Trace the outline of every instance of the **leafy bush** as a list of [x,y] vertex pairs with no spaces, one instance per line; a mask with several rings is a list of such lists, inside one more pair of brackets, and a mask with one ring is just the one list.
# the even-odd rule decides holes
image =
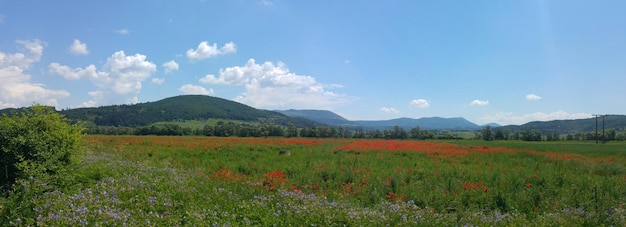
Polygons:
[[70,124],[66,118],[58,113],[51,107],[34,105],[30,108],[26,108],[19,112],[14,113],[10,116],[6,115],[0,116],[0,180],[0,188],[5,193],[9,191],[12,185],[20,180],[27,180],[43,182],[41,189],[46,191],[46,187],[60,186],[71,177],[72,164],[76,162],[74,155],[78,150],[82,141],[82,127],[77,124]]

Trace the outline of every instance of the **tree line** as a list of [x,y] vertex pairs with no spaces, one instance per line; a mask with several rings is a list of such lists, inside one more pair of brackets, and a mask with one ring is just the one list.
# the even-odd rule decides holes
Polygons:
[[86,128],[86,134],[93,134],[116,135],[149,135],[172,136],[205,136],[228,137],[232,136],[241,137],[294,137],[317,138],[363,138],[386,139],[462,139],[462,138],[447,131],[431,131],[422,129],[418,126],[412,128],[408,131],[396,125],[391,129],[382,130],[378,129],[368,130],[361,128],[348,128],[341,126],[337,127],[325,126],[315,126],[298,128],[293,124],[289,124],[285,126],[269,124],[255,124],[227,122],[220,121],[213,125],[205,125],[199,128],[184,127],[177,124],[154,124],[150,126],[132,127],[108,126],[98,126],[92,125]]
[[498,128],[494,130],[491,126],[485,126],[480,132],[476,132],[475,139],[482,139],[487,141],[496,140],[512,140],[535,141],[555,141],[566,140],[570,141],[579,140],[596,140],[605,142],[608,141],[622,141],[626,140],[626,133],[619,133],[619,135],[615,129],[609,129],[602,132],[579,132],[562,135],[557,132],[543,134],[540,130],[526,130],[515,132],[511,132]]
[[[415,139],[419,140],[434,139],[465,139],[455,132],[446,130],[426,130],[416,126],[408,130],[398,126],[388,129],[372,129],[366,130],[360,127],[354,128],[325,126],[297,127],[293,124],[286,125],[239,123],[220,121],[213,125],[205,125],[199,128],[185,127],[175,124],[155,124],[150,126],[132,127],[106,126],[95,126],[87,127],[86,134],[124,135],[149,135],[172,136],[189,136],[244,137],[293,137],[316,138],[360,138],[383,139]],[[619,141],[626,140],[626,133],[617,133],[615,129],[607,129],[605,133],[585,132],[580,132],[562,135],[557,132],[551,133],[543,133],[538,130],[525,130],[513,132],[504,129],[487,126],[481,130],[474,133],[473,139],[480,139],[488,141],[495,140],[549,141],[570,140],[580,140]]]

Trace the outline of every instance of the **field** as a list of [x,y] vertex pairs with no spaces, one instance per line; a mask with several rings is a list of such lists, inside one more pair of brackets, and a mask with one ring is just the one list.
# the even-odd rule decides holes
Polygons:
[[[464,140],[443,142],[439,141],[272,138],[157,137],[153,136],[87,136],[81,167],[76,180],[80,185],[38,196],[31,214],[23,214],[33,222],[48,225],[157,225],[169,226],[186,225],[239,226],[244,225],[351,226],[478,225],[624,225],[626,216],[626,143],[596,144],[592,142],[526,142],[514,141],[492,142]],[[16,219],[11,224],[20,224],[28,220]]]

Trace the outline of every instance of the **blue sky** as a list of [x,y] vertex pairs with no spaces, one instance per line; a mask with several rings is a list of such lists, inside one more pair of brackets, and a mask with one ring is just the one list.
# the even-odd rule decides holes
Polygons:
[[463,117],[476,123],[520,124],[535,120],[588,118],[593,114],[626,114],[626,1],[528,0],[520,1],[303,1],[267,0],[199,1],[30,1],[0,0],[0,108],[28,106],[34,102],[53,105],[60,109],[155,101],[180,94],[204,94],[237,101],[260,109],[321,109],[330,110],[352,120],[379,120],[403,117]]

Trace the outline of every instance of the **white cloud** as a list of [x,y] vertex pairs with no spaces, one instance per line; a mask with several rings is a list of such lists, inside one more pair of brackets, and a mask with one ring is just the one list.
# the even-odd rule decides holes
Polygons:
[[82,78],[97,79],[101,77],[108,77],[107,73],[103,72],[98,72],[94,65],[90,65],[84,68],[77,68],[73,69],[67,66],[64,66],[57,63],[51,63],[48,67],[49,71],[56,74],[60,75],[67,79],[72,79],[76,80]]
[[77,55],[85,55],[89,53],[87,46],[85,43],[81,43],[81,41],[77,39],[75,39],[69,49],[70,53]]
[[84,102],[79,106],[82,107],[95,107],[96,103],[96,101],[92,100],[88,100],[90,101]]
[[151,81],[153,84],[159,84],[159,85],[164,83],[165,81],[165,79],[161,78],[152,78]]
[[385,113],[392,114],[398,114],[401,112],[397,110],[398,109],[387,107],[384,107],[380,108],[380,112],[381,111]]
[[184,94],[190,94],[209,95],[213,95],[214,93],[215,92],[211,89],[207,89],[201,86],[194,85],[190,84],[185,84],[179,88],[179,91],[183,93]]
[[219,49],[216,43],[209,45],[207,41],[202,41],[195,50],[193,49],[187,49],[186,56],[191,60],[200,60],[208,58],[219,55],[227,54],[236,52],[236,45],[232,42],[227,43]]
[[130,31],[126,29],[119,29],[121,30],[117,30],[113,31],[121,35],[126,35],[130,33]]
[[470,104],[470,106],[485,106],[489,104],[489,101],[483,100],[473,100]]
[[410,102],[409,106],[411,107],[418,108],[429,108],[430,104],[429,103],[426,99],[415,99],[411,101]]
[[527,123],[533,121],[548,121],[555,120],[578,119],[591,118],[593,115],[586,113],[570,113],[563,111],[558,111],[550,113],[537,112],[528,114],[520,115],[516,115],[513,113],[505,113],[501,112],[494,115],[486,115],[480,118],[479,119],[479,124],[484,124],[493,122],[497,123],[501,125],[519,125]]
[[4,68],[7,67],[16,67],[21,70],[25,70],[29,68],[34,63],[40,61],[43,51],[43,46],[45,43],[39,40],[27,41],[17,40],[16,43],[22,45],[24,49],[22,52],[11,54],[7,54],[0,52],[0,67]]
[[541,99],[541,97],[535,94],[529,94],[527,95],[526,96],[526,100],[531,101],[536,101],[540,99]]
[[[85,68],[76,68],[72,69],[67,66],[64,66],[57,63],[51,63],[48,68],[51,73],[60,75],[67,79],[89,79],[98,89],[99,94],[93,101],[109,103],[117,103],[121,102],[130,103],[135,103],[138,101],[136,96],[142,88],[142,82],[152,75],[151,74],[156,71],[156,66],[153,62],[146,61],[146,55],[137,54],[130,56],[125,55],[124,51],[118,51],[108,58],[101,71],[98,71],[95,66],[90,65]],[[93,99],[95,97],[90,93]]]
[[44,42],[37,40],[31,41],[15,41],[23,47],[22,52],[10,54],[0,52],[0,108],[19,107],[29,106],[34,102],[44,105],[58,106],[57,102],[57,98],[62,98],[70,96],[70,93],[64,90],[51,90],[46,88],[44,84],[30,83],[30,75],[25,73],[32,65],[40,60],[43,52]]
[[165,74],[168,74],[172,72],[177,71],[179,68],[179,64],[177,63],[173,60],[166,62],[161,65],[166,69],[164,70]]
[[254,59],[249,59],[245,66],[234,66],[219,70],[219,76],[208,75],[200,79],[201,83],[221,84],[245,87],[246,91],[234,99],[240,102],[259,108],[276,109],[289,107],[290,108],[310,108],[327,109],[333,105],[346,102],[348,98],[344,95],[327,90],[341,86],[337,85],[328,86],[318,82],[311,76],[300,75],[290,72],[286,65],[281,62],[275,64],[271,62],[265,62],[261,64],[257,64]]

